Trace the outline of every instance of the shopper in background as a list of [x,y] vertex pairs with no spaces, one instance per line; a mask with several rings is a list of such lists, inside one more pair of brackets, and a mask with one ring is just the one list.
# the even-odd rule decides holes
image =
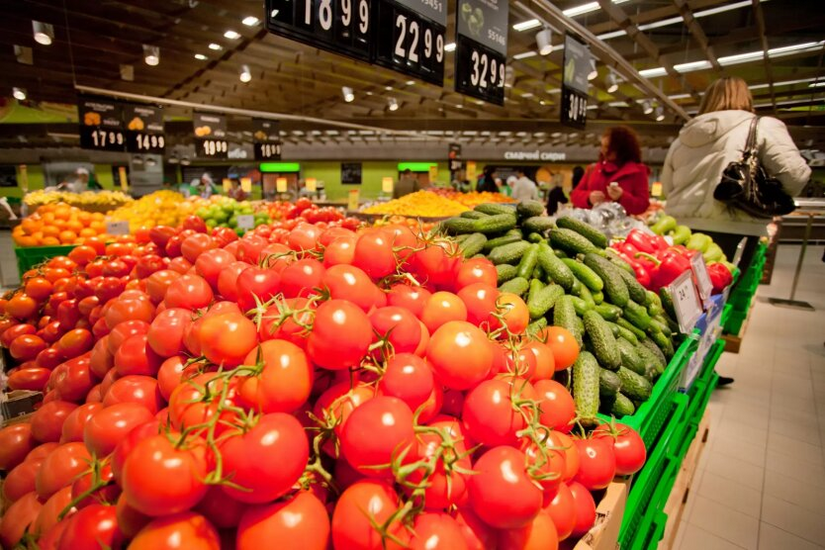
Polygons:
[[501,189],[501,193],[509,197],[513,196],[512,195],[513,184],[514,185],[518,178],[516,176],[510,175],[506,180]]
[[528,177],[523,169],[517,170],[518,178],[513,184],[512,197],[513,198],[519,201],[532,200],[537,200],[539,196],[538,188],[535,183]]
[[488,192],[495,193],[499,192],[499,189],[495,182],[497,174],[495,168],[491,166],[487,166],[477,183],[476,190],[478,192]]
[[548,215],[552,216],[557,212],[560,204],[568,204],[568,199],[563,190],[562,186],[556,182],[549,183],[549,189],[547,199],[547,206],[546,206]]
[[205,198],[211,197],[216,191],[211,175],[208,173],[204,173],[201,177],[199,184],[196,191],[200,197]]
[[572,189],[575,189],[579,184],[585,173],[584,167],[579,166],[575,166],[572,171]]
[[242,186],[241,188],[240,180],[236,178],[232,178],[230,181],[230,188],[226,195],[238,201],[242,201],[247,199],[247,193],[243,191]]
[[411,169],[405,169],[402,173],[402,175],[399,181],[395,186],[393,190],[393,198],[396,199],[408,194],[416,192],[420,190],[421,186],[417,179],[412,174]]
[[649,188],[648,184],[649,168],[641,162],[641,150],[637,134],[631,128],[624,126],[609,127],[602,136],[599,160],[596,164],[589,166],[581,180],[571,194],[571,199],[574,206],[587,209],[604,202],[616,202],[622,205],[627,213],[632,215],[644,213],[649,205]]
[[[662,176],[663,191],[667,201],[666,211],[694,230],[709,234],[729,258],[733,258],[739,242],[747,236],[747,241],[739,269],[747,268],[761,236],[766,235],[767,221],[754,218],[739,210],[732,210],[713,198],[714,190],[729,163],[740,159],[754,118],[752,97],[745,81],[737,77],[724,77],[714,82],[706,91],[700,105],[699,115],[690,121],[680,130],[679,137],[672,143],[665,160]],[[811,170],[793,142],[784,123],[772,117],[760,117],[757,127],[759,159],[765,169],[782,183],[786,192],[792,196],[799,195],[810,177]]]

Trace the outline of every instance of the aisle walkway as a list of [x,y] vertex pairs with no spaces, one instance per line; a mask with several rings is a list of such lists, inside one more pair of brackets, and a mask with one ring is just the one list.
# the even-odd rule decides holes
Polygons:
[[740,354],[724,353],[717,368],[719,374],[735,377],[735,384],[714,392],[709,407],[712,421],[709,438],[677,536],[675,548],[679,550],[805,550],[825,547],[825,522],[820,515],[825,499],[825,306],[825,263],[821,262],[822,246],[809,248],[797,295],[815,306],[815,312],[775,307],[767,302],[767,297],[788,297],[799,250],[799,246],[781,246],[772,285],[760,286]]

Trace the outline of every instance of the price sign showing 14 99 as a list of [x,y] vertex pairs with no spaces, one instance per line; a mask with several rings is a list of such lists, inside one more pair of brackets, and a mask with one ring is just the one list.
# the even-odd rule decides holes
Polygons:
[[134,132],[134,141],[137,151],[150,153],[159,152],[163,152],[165,149],[165,139],[163,135],[149,134]]

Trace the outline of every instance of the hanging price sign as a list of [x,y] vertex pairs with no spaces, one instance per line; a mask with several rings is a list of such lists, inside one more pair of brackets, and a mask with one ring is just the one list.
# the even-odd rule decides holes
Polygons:
[[81,97],[79,103],[79,128],[81,147],[86,149],[122,152],[126,150],[126,137],[123,125],[123,117],[122,106],[118,103],[110,100],[86,97]]
[[588,76],[591,70],[591,55],[585,44],[567,33],[564,41],[565,47],[564,52],[561,105],[560,110],[560,119],[563,124],[579,128],[584,128],[586,124],[588,89],[589,85]]
[[123,117],[126,127],[126,148],[129,153],[145,153],[162,154],[165,150],[165,129],[162,109],[148,105],[126,104],[123,108]]
[[701,254],[695,254],[691,259],[691,268],[698,292],[701,299],[706,306],[711,296],[713,288],[712,282],[709,275],[705,261]]
[[508,25],[508,2],[504,0],[493,2],[482,0],[459,0],[456,30],[456,51],[455,88],[457,92],[503,106],[506,74],[507,39]]
[[677,320],[680,330],[684,334],[689,334],[702,314],[702,308],[699,296],[696,290],[693,280],[691,271],[686,271],[667,287],[672,297]]
[[222,115],[209,113],[201,113],[195,112],[193,115],[193,129],[196,145],[196,155],[198,158],[211,159],[226,159],[228,155],[227,126],[226,116]]
[[255,160],[260,161],[281,160],[281,153],[280,126],[278,121],[265,120],[261,119],[253,119],[253,140]]
[[375,63],[405,74],[440,86],[443,85],[445,52],[444,48],[447,19],[447,0],[379,0],[377,4],[377,43]]

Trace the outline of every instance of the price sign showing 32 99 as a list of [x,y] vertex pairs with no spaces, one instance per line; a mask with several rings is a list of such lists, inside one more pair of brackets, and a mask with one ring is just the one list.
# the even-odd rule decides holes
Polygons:
[[456,91],[499,105],[503,105],[506,73],[506,57],[497,52],[459,34],[458,39],[456,66]]

